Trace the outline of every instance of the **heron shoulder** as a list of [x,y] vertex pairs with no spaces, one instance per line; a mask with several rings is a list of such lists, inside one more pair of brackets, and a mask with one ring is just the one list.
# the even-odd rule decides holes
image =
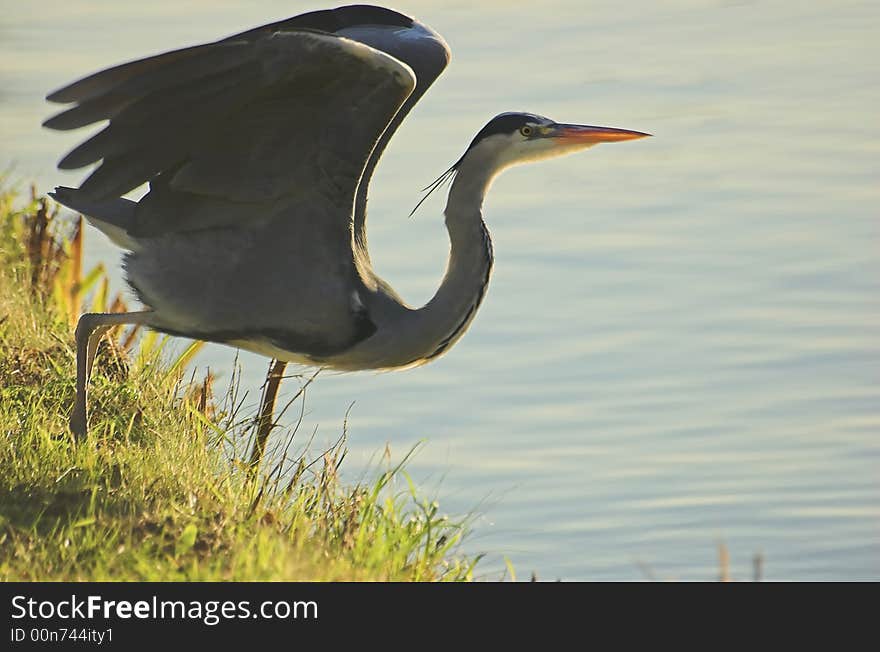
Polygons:
[[402,61],[382,51],[364,43],[340,35],[306,31],[278,31],[266,36],[260,43],[265,53],[263,59],[263,70],[268,84],[283,83],[291,73],[292,54],[310,61],[311,67],[326,66],[328,73],[343,62],[347,58],[354,58],[366,64],[374,70],[386,73],[395,81],[402,91],[404,98],[410,94],[416,85],[416,77],[411,67]]

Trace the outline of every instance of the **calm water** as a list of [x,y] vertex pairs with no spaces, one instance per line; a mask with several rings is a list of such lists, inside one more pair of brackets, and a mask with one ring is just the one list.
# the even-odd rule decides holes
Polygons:
[[[880,579],[880,227],[878,221],[880,162],[877,3],[712,2],[396,2],[396,6],[414,13],[445,35],[454,52],[452,65],[397,134],[373,183],[369,237],[377,269],[413,304],[430,298],[442,273],[447,249],[439,197],[408,221],[418,190],[453,162],[486,119],[503,110],[531,110],[557,119],[651,131],[654,139],[599,147],[579,155],[509,171],[496,183],[485,207],[498,258],[490,293],[469,333],[450,354],[430,366],[399,374],[323,375],[310,392],[305,428],[319,427],[319,442],[335,440],[351,401],[349,474],[356,479],[388,442],[397,456],[422,439],[428,440],[409,471],[451,513],[479,512],[467,551],[489,553],[482,572],[497,578],[506,554],[521,576],[575,579],[639,579],[645,563],[661,578],[710,579],[717,575],[716,542],[727,543],[734,577],[749,578],[753,553],[765,555],[765,576],[774,579]],[[13,161],[18,178],[37,180],[43,189],[83,176],[54,171],[54,161],[83,134],[54,135],[38,127],[49,111],[41,96],[68,80],[109,64],[219,36],[316,7],[304,2],[56,2],[24,3],[2,0],[0,31],[0,166]],[[245,384],[256,397],[266,361],[244,355]],[[234,351],[214,346],[200,360],[228,376]],[[119,259],[103,237],[89,232],[90,261]]]

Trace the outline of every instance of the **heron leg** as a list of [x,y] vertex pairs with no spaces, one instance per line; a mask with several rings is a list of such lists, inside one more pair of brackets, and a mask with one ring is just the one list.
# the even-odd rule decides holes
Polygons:
[[266,386],[261,404],[258,429],[252,450],[250,462],[252,467],[256,468],[262,460],[268,436],[275,425],[273,421],[276,401],[280,384],[284,376],[284,372],[288,363],[284,361],[273,359],[267,374]]
[[151,311],[116,313],[87,313],[82,315],[79,320],[75,331],[77,372],[76,377],[76,393],[74,405],[70,417],[70,429],[77,438],[84,438],[87,433],[87,386],[101,337],[113,326],[121,324],[144,324]]

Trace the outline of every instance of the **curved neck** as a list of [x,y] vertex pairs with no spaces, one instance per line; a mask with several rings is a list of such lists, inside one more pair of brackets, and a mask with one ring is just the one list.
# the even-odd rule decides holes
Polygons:
[[356,260],[362,276],[373,290],[370,306],[371,317],[378,326],[377,332],[333,362],[336,368],[399,368],[423,364],[443,354],[464,334],[479,308],[487,288],[493,263],[492,243],[483,221],[481,209],[484,197],[499,169],[495,159],[485,153],[469,152],[457,165],[457,173],[450,189],[444,214],[450,241],[450,251],[447,267],[440,286],[431,300],[421,308],[413,309],[407,306],[386,283],[372,273],[368,260],[359,258],[355,246]]
[[444,353],[464,334],[479,308],[488,285],[493,264],[493,251],[490,237],[482,218],[482,202],[497,171],[495,166],[477,156],[469,156],[461,161],[449,192],[445,213],[445,220],[450,240],[450,253],[446,271],[440,286],[431,300],[415,313],[414,334],[421,342],[421,360],[428,361]]

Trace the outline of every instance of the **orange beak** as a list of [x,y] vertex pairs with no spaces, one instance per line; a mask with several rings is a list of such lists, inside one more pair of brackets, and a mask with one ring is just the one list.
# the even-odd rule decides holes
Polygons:
[[629,130],[606,127],[566,124],[559,124],[553,127],[549,136],[567,144],[595,144],[605,142],[617,142],[638,139],[651,136],[652,134]]

